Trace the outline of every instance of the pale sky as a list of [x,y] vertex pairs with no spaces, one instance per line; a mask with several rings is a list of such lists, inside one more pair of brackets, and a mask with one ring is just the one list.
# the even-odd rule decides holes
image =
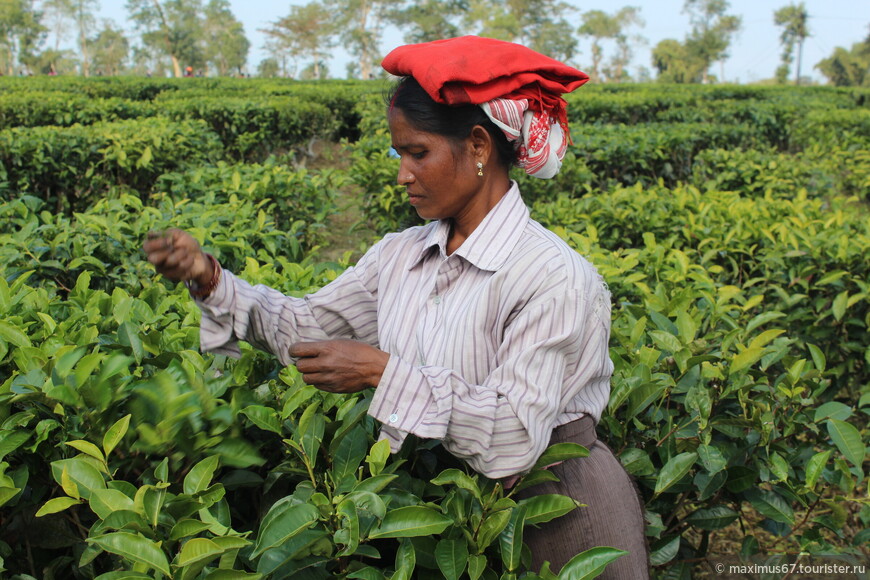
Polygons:
[[[773,77],[780,60],[781,48],[779,41],[780,29],[773,24],[773,13],[792,0],[731,0],[728,13],[743,17],[742,28],[732,43],[729,58],[724,65],[724,81],[747,83]],[[811,36],[804,44],[802,74],[823,82],[824,78],[812,68],[817,62],[830,56],[836,46],[847,48],[864,39],[870,30],[870,0],[804,0],[810,16],[809,25]],[[647,45],[636,47],[631,73],[635,75],[639,65],[652,70],[650,59],[651,48],[665,37],[683,41],[689,29],[688,16],[682,12],[684,0],[627,0],[623,2],[608,0],[567,0],[579,10],[574,17],[579,27],[581,12],[594,9],[612,13],[626,5],[638,6],[646,25],[632,31],[647,39]],[[249,72],[254,73],[259,62],[268,56],[263,49],[264,36],[257,30],[290,13],[290,5],[305,4],[308,0],[230,0],[233,12],[243,24],[252,46],[249,56]],[[131,24],[126,21],[125,0],[101,0],[100,17],[111,19],[126,30],[131,32]],[[329,64],[330,76],[345,78],[345,66],[350,57],[338,49]],[[402,43],[402,34],[394,29],[386,29],[381,47],[383,54]],[[583,69],[590,61],[589,40],[580,39],[580,52],[571,64]],[[717,63],[711,71],[718,76],[723,72]],[[605,59],[609,55],[605,47]]]

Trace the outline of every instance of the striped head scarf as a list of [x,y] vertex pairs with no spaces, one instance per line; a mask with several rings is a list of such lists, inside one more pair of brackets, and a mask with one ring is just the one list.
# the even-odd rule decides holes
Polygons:
[[561,95],[574,90],[588,81],[588,76],[582,72],[518,44],[473,36],[463,37],[402,46],[389,53],[381,64],[387,72],[397,76],[413,76],[436,102],[449,105],[475,104],[480,106],[516,149],[519,166],[532,176],[549,179],[558,173],[569,141],[566,103]]

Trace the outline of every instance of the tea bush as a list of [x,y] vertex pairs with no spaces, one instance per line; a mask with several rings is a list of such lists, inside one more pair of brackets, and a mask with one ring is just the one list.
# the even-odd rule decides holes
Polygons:
[[52,204],[58,212],[68,213],[86,208],[115,186],[122,186],[143,193],[148,192],[155,179],[167,172],[194,165],[216,161],[222,151],[219,141],[202,121],[192,120],[176,122],[155,118],[145,118],[109,123],[63,127],[54,126],[6,129],[0,132],[0,183],[6,182],[6,188],[0,187],[0,199],[11,199],[20,192],[34,194]]
[[[239,360],[198,353],[198,312],[183,287],[158,279],[139,251],[148,231],[173,226],[189,230],[229,268],[248,280],[300,296],[329,282],[349,264],[317,262],[341,189],[364,190],[363,217],[381,233],[419,222],[394,181],[398,164],[390,152],[380,83],[306,83],[222,79],[0,79],[0,103],[12,103],[6,118],[35,128],[0,131],[0,315],[0,569],[14,578],[372,578],[592,578],[621,553],[605,546],[579,555],[561,571],[529,570],[522,530],[575,510],[574,502],[556,495],[520,501],[500,483],[475,475],[433,441],[410,438],[399,454],[390,455],[367,411],[369,394],[334,395],[304,385],[298,373],[244,344]],[[613,392],[599,432],[640,483],[656,577],[688,579],[725,555],[831,554],[864,563],[870,518],[866,492],[870,367],[868,262],[866,91],[814,88],[591,86],[570,97],[575,140],[559,178],[550,182],[515,176],[536,217],[596,264],[613,292]],[[274,120],[272,104],[301,98],[327,107],[352,164],[348,170],[295,171],[274,162],[228,162],[226,158],[264,158],[291,145],[294,136],[264,143],[248,139]],[[63,108],[63,99],[76,91],[94,97],[94,113]],[[156,118],[106,123],[105,111],[138,108]],[[585,453],[576,445],[549,449],[538,466]],[[182,103],[184,98],[208,103],[210,126]],[[92,126],[36,127],[58,113],[60,120]],[[548,471],[536,468],[518,487],[547,479]],[[220,136],[215,131],[227,119],[240,122]]]

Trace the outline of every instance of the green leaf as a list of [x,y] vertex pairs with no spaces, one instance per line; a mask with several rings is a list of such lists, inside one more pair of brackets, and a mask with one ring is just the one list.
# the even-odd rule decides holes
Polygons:
[[4,321],[0,320],[0,339],[19,348],[31,346],[31,342],[27,335],[18,328]]
[[674,353],[678,352],[682,347],[682,345],[677,337],[670,333],[660,330],[651,330],[649,334],[657,348],[663,352]]
[[382,472],[390,453],[390,448],[389,441],[385,439],[381,439],[372,446],[366,458],[366,463],[368,464],[371,475],[376,476]]
[[838,449],[843,455],[848,460],[858,468],[862,467],[865,457],[866,449],[859,432],[853,425],[844,421],[836,419],[829,419],[826,424],[828,432]]
[[214,455],[200,461],[195,465],[191,469],[185,477],[183,484],[183,490],[185,494],[193,495],[208,488],[211,483],[220,460],[219,456]]
[[576,443],[567,442],[565,443],[559,443],[549,446],[535,463],[535,468],[544,468],[548,466],[574,458],[588,457],[589,453],[588,449],[581,445]]
[[379,527],[369,534],[369,538],[398,538],[422,536],[440,533],[453,523],[452,519],[435,510],[422,506],[407,506],[388,511]]
[[683,344],[690,344],[695,338],[698,327],[696,320],[684,310],[677,311],[676,322],[680,338]]
[[172,527],[169,538],[170,540],[174,541],[198,534],[210,528],[210,525],[202,522],[202,521],[188,518],[180,520]]
[[467,474],[455,468],[443,470],[436,478],[431,480],[431,483],[438,485],[454,485],[462,489],[469,491],[476,499],[481,500],[481,491],[476,481]]
[[470,580],[478,580],[481,576],[486,568],[487,564],[486,556],[478,554],[479,555],[470,555],[468,558],[468,573]]
[[94,538],[89,538],[85,541],[96,544],[105,551],[118,555],[130,561],[143,564],[170,577],[169,562],[157,543],[138,535],[125,532],[115,532]]
[[268,407],[257,405],[251,405],[244,408],[241,412],[244,415],[259,428],[265,431],[270,431],[280,435],[282,434],[282,430],[280,420],[277,411]]
[[681,537],[678,535],[671,538],[666,538],[658,542],[651,547],[650,556],[650,564],[654,566],[661,566],[673,560],[678,554],[681,541]]
[[168,458],[164,458],[157,466],[154,470],[154,474],[158,481],[163,482],[167,482],[168,478]]
[[293,505],[288,502],[276,503],[264,519],[255,544],[252,557],[256,557],[266,550],[281,544],[306,529],[318,520],[319,512],[316,507],[310,504],[299,504]]
[[747,348],[733,357],[729,369],[729,374],[735,374],[747,368],[761,359],[764,354],[764,349],[759,347],[747,347]]
[[809,489],[813,489],[822,473],[823,470],[832,455],[833,451],[829,449],[829,450],[817,453],[807,462],[805,477],[805,484]]
[[701,529],[711,531],[720,529],[726,527],[738,518],[739,514],[729,507],[720,505],[697,510],[687,517],[686,520],[693,525]]
[[494,541],[508,525],[511,515],[516,504],[511,500],[507,498],[502,498],[495,503],[490,512],[481,523],[478,529],[477,540],[476,544],[477,552],[480,553]]
[[35,516],[39,517],[60,512],[76,504],[80,503],[78,499],[67,497],[58,497],[49,500],[36,512]]
[[514,487],[511,491],[520,491],[543,483],[559,481],[559,479],[552,471],[545,469],[535,469],[524,475]]
[[131,417],[131,414],[128,414],[117,421],[108,429],[103,438],[103,449],[106,457],[108,457],[111,452],[121,441],[126,434],[128,429]]
[[794,524],[794,516],[792,508],[780,495],[773,491],[755,488],[746,491],[745,495],[756,510],[763,515],[768,518],[781,523],[792,525]]
[[118,343],[122,345],[130,348],[130,352],[137,363],[141,363],[146,353],[143,343],[139,335],[139,330],[136,325],[126,320],[118,326]]
[[560,570],[559,577],[574,580],[590,580],[600,575],[609,564],[627,553],[626,551],[610,547],[596,547],[585,551],[575,556]]
[[134,501],[129,497],[120,491],[113,489],[95,489],[91,495],[89,502],[90,507],[95,514],[102,519],[106,519],[112,512],[125,510],[134,511]]
[[[336,513],[341,519],[341,528],[339,532],[343,533],[341,542],[346,546],[336,554],[338,556],[347,556],[355,553],[360,541],[360,533],[359,518],[357,512],[356,505],[351,499],[346,499],[337,506]],[[336,542],[339,536],[336,533]]]
[[824,372],[826,368],[826,358],[823,352],[817,346],[813,344],[807,343],[807,346],[810,351],[812,359],[814,363],[815,368],[821,372]]
[[211,540],[206,538],[194,538],[185,542],[177,558],[177,566],[190,566],[191,564],[206,563],[221,555],[224,551],[220,546]]
[[259,580],[263,578],[263,574],[245,572],[236,570],[222,569],[218,569],[209,573],[203,580]]
[[464,571],[468,560],[468,549],[465,539],[442,539],[438,541],[435,550],[435,557],[438,567],[442,574],[445,580],[458,580]]
[[567,514],[580,506],[577,501],[567,496],[558,494],[541,494],[524,499],[519,502],[525,509],[524,519],[526,524],[538,524],[547,522]]
[[700,445],[697,450],[701,463],[711,476],[712,475],[721,471],[727,466],[727,461],[724,457],[719,449],[710,445]]
[[698,454],[694,452],[684,452],[670,458],[662,469],[656,482],[654,493],[658,495],[662,493],[677,483],[687,474],[698,457]]
[[92,492],[98,489],[106,489],[105,479],[98,469],[94,467],[91,463],[84,459],[79,457],[68,459],[55,461],[51,463],[52,474],[55,480],[60,484],[62,479],[62,474],[65,469],[69,478],[76,485],[79,492],[83,498],[90,499]]
[[396,557],[396,570],[390,580],[411,580],[416,564],[416,555],[414,546],[412,542],[406,539],[402,539]]
[[94,444],[84,440],[76,440],[65,442],[65,444],[76,449],[77,450],[96,459],[102,463],[105,463],[105,458],[101,450]]
[[817,423],[829,418],[844,421],[852,415],[852,409],[848,405],[835,401],[830,401],[819,406],[815,411],[813,420]]
[[16,430],[4,430],[0,430],[0,460],[19,447],[29,439],[33,433],[32,431]]
[[841,321],[845,314],[847,308],[849,295],[848,291],[843,291],[832,301],[832,310],[835,320]]
[[348,436],[344,437],[336,449],[332,457],[332,473],[333,481],[338,485],[346,478],[354,475],[359,467],[365,456],[368,448],[366,436],[362,429],[356,429]]
[[502,562],[507,569],[512,572],[517,570],[521,563],[523,544],[523,530],[525,522],[525,505],[520,504],[513,510],[508,524],[499,536],[499,542]]

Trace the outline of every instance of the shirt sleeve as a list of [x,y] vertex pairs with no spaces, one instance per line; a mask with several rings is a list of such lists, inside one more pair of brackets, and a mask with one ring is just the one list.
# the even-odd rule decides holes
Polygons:
[[432,366],[417,366],[392,355],[373,397],[369,413],[384,423],[383,433],[395,452],[409,432],[421,437],[441,439],[446,449],[469,463],[476,471],[494,479],[528,471],[547,447],[558,416],[569,402],[586,390],[596,392],[596,398],[607,392],[613,367],[608,354],[610,306],[604,290],[587,297],[582,291],[562,289],[528,303],[505,329],[496,365],[481,385],[471,384],[453,370]]
[[377,262],[379,246],[375,244],[354,267],[348,269],[332,282],[316,292],[301,298],[287,296],[278,291],[263,285],[253,286],[224,269],[216,290],[204,300],[196,301],[202,312],[200,339],[202,350],[239,357],[238,341],[242,340],[257,348],[275,354],[283,365],[293,364],[296,360],[289,356],[289,346],[300,341],[312,341],[336,338],[350,338],[377,346]]

